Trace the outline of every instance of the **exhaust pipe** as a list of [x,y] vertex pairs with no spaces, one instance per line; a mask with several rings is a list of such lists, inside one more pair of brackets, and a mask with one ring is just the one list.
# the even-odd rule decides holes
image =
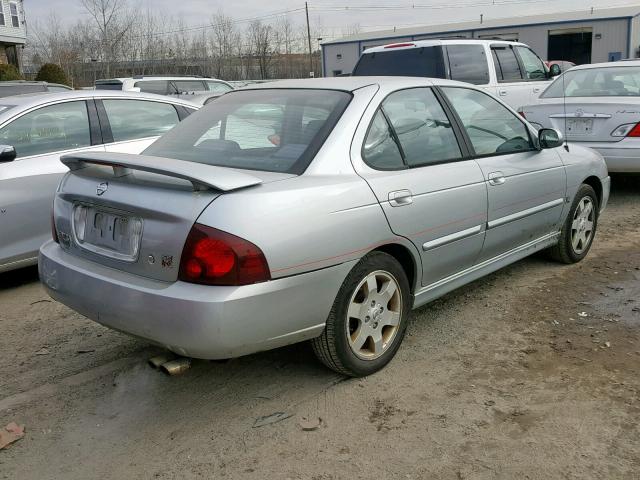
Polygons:
[[171,376],[176,376],[181,374],[187,371],[191,366],[191,359],[182,357],[171,361],[164,363],[160,366],[160,370],[167,374]]
[[155,369],[159,369],[163,364],[171,361],[175,359],[177,356],[170,353],[160,355],[156,356],[148,360],[148,364]]

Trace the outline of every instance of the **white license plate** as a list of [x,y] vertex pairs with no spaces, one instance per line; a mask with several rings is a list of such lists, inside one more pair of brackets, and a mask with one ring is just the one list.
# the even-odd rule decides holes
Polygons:
[[593,133],[593,119],[567,119],[567,135],[589,135]]
[[120,213],[79,204],[74,207],[73,227],[76,240],[82,247],[95,253],[125,261],[135,261],[138,255],[142,233],[142,220]]

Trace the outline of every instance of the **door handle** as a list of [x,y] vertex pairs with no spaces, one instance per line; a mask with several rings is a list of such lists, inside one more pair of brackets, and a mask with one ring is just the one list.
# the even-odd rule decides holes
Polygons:
[[534,87],[533,90],[534,93],[539,93],[541,91],[541,87]]
[[394,191],[389,193],[388,198],[389,202],[392,207],[399,207],[409,205],[413,203],[412,193],[408,190],[400,190],[398,191]]
[[506,181],[506,179],[502,172],[493,172],[488,175],[488,181],[490,185],[497,186],[504,184]]
[[498,93],[500,96],[506,96],[508,92],[507,91],[507,90],[502,89],[504,90],[499,90]]

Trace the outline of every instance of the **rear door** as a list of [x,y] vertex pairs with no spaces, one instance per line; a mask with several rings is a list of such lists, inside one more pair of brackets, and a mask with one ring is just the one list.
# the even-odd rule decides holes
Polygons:
[[530,96],[529,104],[533,104],[550,83],[548,76],[547,69],[542,61],[529,47],[521,46],[515,46],[514,48],[519,57],[525,79],[528,84]]
[[36,255],[39,248],[50,236],[51,208],[56,188],[67,169],[60,161],[60,155],[83,150],[103,151],[100,141],[98,128],[91,128],[95,121],[94,103],[80,100],[54,104],[33,109],[5,123],[0,129],[0,144],[14,146],[18,157],[12,162],[0,163],[0,222],[1,228],[0,265],[32,258]]
[[493,93],[506,103],[514,108],[518,108],[531,103],[531,95],[530,88],[525,81],[525,76],[519,60],[513,47],[508,44],[493,44],[491,47],[491,52],[498,84]]
[[538,150],[533,141],[529,129],[519,116],[485,93],[462,87],[443,87],[442,90],[451,104],[465,130],[468,142],[482,171],[488,192],[488,217],[486,237],[480,261],[488,260],[558,231],[566,193],[566,173],[559,154],[554,150]]
[[360,173],[370,185],[384,211],[393,232],[410,240],[421,254],[424,285],[432,284],[473,265],[481,250],[484,241],[487,206],[487,194],[482,172],[475,161],[466,159],[464,147],[459,144],[456,129],[432,88],[413,88],[394,92],[385,99],[374,115],[359,153],[364,165]]
[[170,103],[148,100],[108,98],[97,101],[97,105],[105,143],[106,151],[113,152],[139,154],[160,136],[175,126],[180,120],[176,106]]

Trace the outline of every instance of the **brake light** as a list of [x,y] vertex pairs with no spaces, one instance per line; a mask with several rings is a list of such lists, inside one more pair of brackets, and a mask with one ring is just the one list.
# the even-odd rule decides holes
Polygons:
[[627,137],[640,137],[640,123],[638,124],[637,124],[631,129],[627,135]]
[[386,45],[383,47],[386,49],[398,48],[415,46],[415,44],[413,43],[398,43],[394,44]]
[[182,254],[179,272],[179,279],[186,282],[210,285],[230,286],[245,285],[266,281],[271,278],[268,265],[263,253],[257,246],[250,242],[234,235],[204,225],[194,224],[188,236]]
[[54,242],[59,244],[59,238],[57,232],[57,230],[55,224],[55,220],[54,215],[53,208],[52,206],[51,213],[51,228],[52,238]]
[[640,137],[640,123],[638,124],[625,124],[620,126],[614,130],[611,134],[611,136],[616,137]]

